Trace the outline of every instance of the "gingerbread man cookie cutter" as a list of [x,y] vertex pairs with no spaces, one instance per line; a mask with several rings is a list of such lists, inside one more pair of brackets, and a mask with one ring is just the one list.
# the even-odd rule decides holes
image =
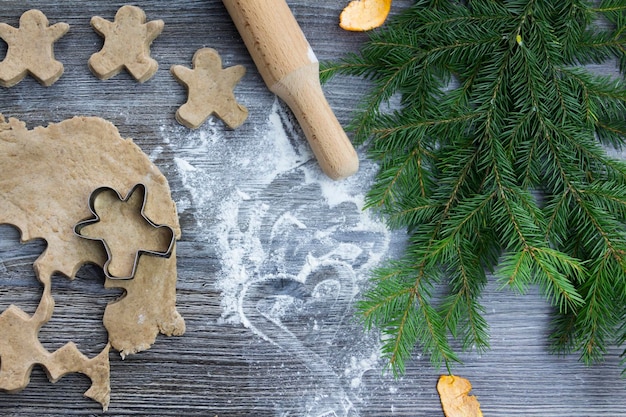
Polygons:
[[88,61],[89,69],[100,79],[106,80],[116,75],[125,68],[138,82],[143,83],[152,77],[158,69],[158,63],[150,55],[150,47],[152,43],[160,34],[165,26],[163,20],[155,20],[146,23],[146,14],[140,7],[126,5],[117,10],[113,23],[99,16],[92,17],[91,24],[95,31],[105,38],[101,51],[93,54]]
[[[109,187],[100,187],[92,192],[88,202],[92,217],[79,222],[74,226],[74,233],[82,238],[102,242],[107,258],[103,266],[103,270],[107,278],[114,279],[132,279],[136,272],[140,257],[145,255],[169,258],[173,251],[175,244],[175,232],[170,226],[154,224],[145,214],[145,208],[147,200],[147,192],[144,184],[135,184],[124,198],[117,190]],[[102,212],[112,212],[103,216]],[[129,251],[127,247],[136,248]]]
[[69,25],[62,22],[50,26],[47,18],[44,13],[35,9],[24,12],[21,16],[18,29],[5,23],[0,23],[0,37],[7,43],[8,47],[5,59],[0,64],[0,85],[4,87],[11,87],[20,82],[25,76],[29,74],[44,86],[49,86],[56,82],[62,75],[64,71],[63,64],[54,58],[53,44],[69,31]]

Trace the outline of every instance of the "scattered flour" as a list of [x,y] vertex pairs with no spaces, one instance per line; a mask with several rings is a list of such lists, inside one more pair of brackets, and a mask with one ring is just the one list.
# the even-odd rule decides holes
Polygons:
[[379,366],[380,358],[376,351],[366,358],[351,357],[349,366],[345,369],[344,373],[350,380],[351,388],[355,389],[360,387],[362,383],[362,378],[365,373],[370,370],[376,369]]
[[[378,167],[361,156],[361,170],[354,176],[339,182],[330,180],[321,172],[282,104],[275,100],[268,112],[265,126],[255,129],[256,136],[245,146],[232,146],[214,122],[193,132],[181,131],[181,140],[171,140],[168,146],[176,148],[175,168],[187,194],[177,197],[178,211],[193,213],[198,234],[214,245],[222,268],[214,283],[221,294],[221,322],[244,326],[260,337],[288,352],[299,355],[304,366],[316,374],[337,376],[323,382],[319,388],[324,392],[307,400],[306,415],[317,416],[328,406],[337,416],[358,416],[352,400],[360,401],[367,391],[362,378],[367,371],[379,369],[380,347],[374,338],[353,329],[352,308],[355,298],[365,285],[370,270],[389,254],[392,235],[383,223],[368,211],[363,211],[365,196]],[[331,344],[344,334],[358,334],[361,339],[350,341],[344,353],[330,352]],[[308,329],[294,328],[294,323],[301,325],[309,320]],[[163,136],[178,134],[163,129]]]

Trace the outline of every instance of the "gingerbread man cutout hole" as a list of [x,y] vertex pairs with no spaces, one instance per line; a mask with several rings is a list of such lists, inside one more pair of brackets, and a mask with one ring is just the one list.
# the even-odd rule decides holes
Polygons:
[[152,77],[158,69],[158,62],[150,57],[150,45],[160,34],[165,26],[163,20],[158,20],[146,22],[146,16],[143,10],[136,6],[124,5],[117,11],[113,23],[98,16],[92,17],[91,24],[95,31],[106,39],[100,52],[94,53],[90,58],[88,62],[90,69],[99,79],[106,80],[118,74],[122,69],[126,69],[138,82],[143,83]]
[[38,82],[45,86],[50,86],[60,78],[64,71],[62,63],[54,59],[53,44],[69,30],[69,25],[61,22],[50,26],[47,18],[42,11],[34,9],[23,12],[19,22],[19,28],[15,28],[5,23],[0,23],[0,37],[7,43],[8,47],[5,59],[0,64],[0,84],[4,87],[11,87],[18,83],[28,74],[32,75]]
[[171,72],[175,78],[187,87],[188,93],[188,101],[179,108],[176,114],[176,118],[179,123],[192,129],[198,128],[210,115],[215,114],[223,120],[230,128],[234,129],[242,124],[246,120],[248,113],[247,108],[236,101],[233,90],[245,73],[245,67],[238,65],[223,69],[221,59],[217,51],[211,48],[201,48],[193,55],[193,70],[181,65],[175,65],[171,67]]

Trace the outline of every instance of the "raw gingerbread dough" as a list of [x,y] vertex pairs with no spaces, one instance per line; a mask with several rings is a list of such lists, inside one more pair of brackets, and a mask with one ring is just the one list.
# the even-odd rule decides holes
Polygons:
[[216,50],[209,48],[202,48],[193,55],[193,70],[181,65],[175,65],[171,67],[172,74],[183,84],[188,88],[188,101],[177,110],[176,117],[178,122],[192,129],[198,128],[211,114],[215,114],[223,120],[229,127],[234,129],[239,126],[246,120],[248,113],[247,109],[236,101],[233,90],[245,73],[245,68],[239,64],[222,70],[222,61]]
[[0,315],[0,329],[4,338],[0,343],[0,356],[2,360],[0,370],[0,389],[10,392],[18,392],[28,385],[32,368],[37,364],[42,365],[46,371],[51,382],[55,382],[68,373],[79,372],[88,376],[92,380],[92,385],[84,395],[102,404],[104,410],[108,408],[110,391],[109,376],[109,356],[110,345],[106,346],[101,353],[91,359],[82,354],[73,342],[68,343],[53,353],[48,352],[40,343],[37,336],[42,325],[50,320],[53,308],[50,293],[50,285],[48,284],[38,308],[33,316],[29,316],[16,306],[12,305]]
[[[109,400],[109,375],[108,354],[104,352],[92,359],[86,359],[71,342],[52,354],[47,352],[37,340],[39,329],[48,322],[53,313],[54,303],[51,282],[52,275],[57,272],[72,278],[84,263],[94,263],[102,267],[107,257],[100,242],[82,238],[74,233],[74,225],[91,215],[88,203],[91,192],[105,185],[125,195],[138,183],[144,184],[147,192],[144,212],[153,222],[171,227],[177,239],[181,236],[177,213],[166,179],[142,151],[130,140],[122,139],[113,124],[99,118],[77,117],[44,127],[28,130],[22,122],[12,118],[7,122],[0,116],[0,222],[15,225],[21,232],[22,242],[40,238],[47,240],[47,248],[34,264],[34,270],[43,287],[43,294],[36,312],[30,316],[14,305],[0,314],[0,390],[18,391],[26,387],[32,367],[36,364],[43,364],[53,382],[67,372],[81,372],[91,377],[92,385],[86,394],[106,407]],[[105,288],[123,288],[127,294],[106,307],[102,321],[108,332],[110,345],[124,356],[150,348],[158,334],[181,335],[185,329],[184,321],[176,309],[176,256],[174,247],[170,258],[141,256],[134,277],[128,280],[105,279]]]
[[64,71],[63,64],[54,59],[53,44],[69,30],[69,25],[65,23],[58,23],[50,26],[47,18],[41,11],[32,9],[24,12],[20,18],[19,29],[4,23],[0,23],[0,36],[8,45],[6,57],[0,64],[0,86],[10,87],[20,82],[29,73],[44,86],[50,86],[60,78]]
[[146,23],[146,16],[143,10],[135,6],[125,5],[118,10],[115,16],[115,20],[111,22],[98,16],[92,17],[91,24],[95,31],[106,39],[100,52],[93,54],[88,61],[89,67],[98,78],[106,80],[118,74],[122,69],[126,69],[140,84],[151,78],[156,72],[158,68],[158,62],[150,57],[150,45],[160,34],[164,27],[164,22],[160,20],[151,21]]

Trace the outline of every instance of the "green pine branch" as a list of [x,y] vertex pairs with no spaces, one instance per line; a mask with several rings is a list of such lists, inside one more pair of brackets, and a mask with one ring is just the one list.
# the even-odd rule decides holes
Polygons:
[[[435,364],[448,366],[459,360],[451,342],[456,339],[464,350],[489,348],[488,324],[479,299],[491,273],[504,285],[522,293],[530,286],[538,286],[556,311],[552,339],[555,351],[578,352],[585,363],[600,361],[610,346],[626,346],[626,163],[608,156],[606,148],[622,149],[626,140],[626,0],[585,1],[515,0],[504,2],[489,0],[453,1],[418,0],[380,30],[372,32],[360,52],[321,66],[322,81],[336,74],[366,78],[372,83],[349,127],[356,143],[367,143],[371,157],[379,162],[380,170],[367,198],[367,208],[382,211],[391,227],[408,229],[410,242],[403,257],[374,272],[372,286],[356,306],[368,329],[377,328],[383,333],[384,352],[394,373],[401,373],[417,345]],[[615,61],[623,77],[599,76],[584,66]],[[400,108],[390,113],[382,110],[392,98],[399,98]]]

